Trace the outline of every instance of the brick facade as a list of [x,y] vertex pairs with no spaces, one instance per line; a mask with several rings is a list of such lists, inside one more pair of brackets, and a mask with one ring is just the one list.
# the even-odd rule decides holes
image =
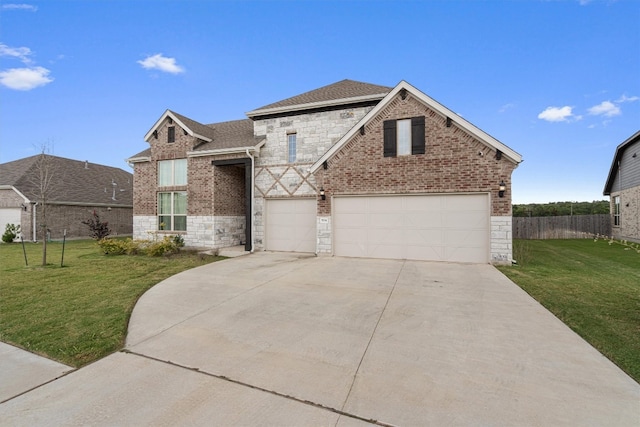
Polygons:
[[[317,185],[323,187],[327,198],[318,202],[318,216],[328,216],[331,212],[330,196],[350,194],[375,194],[485,192],[491,193],[491,216],[511,216],[511,174],[516,165],[504,157],[496,161],[496,150],[491,149],[456,126],[454,122],[450,127],[446,127],[446,118],[439,115],[409,95],[404,101],[398,96],[376,117],[367,124],[362,135],[358,133],[338,152],[329,160],[327,169],[319,169],[315,175]],[[391,119],[402,119],[425,115],[426,139],[426,154],[389,157],[383,157],[383,121]],[[500,181],[505,181],[506,187],[504,198],[497,197]]]
[[[493,263],[510,263],[512,258],[511,217],[511,174],[517,165],[503,156],[498,161],[496,151],[467,133],[453,122],[447,128],[447,118],[435,112],[410,95],[403,100],[399,94],[364,127],[364,134],[358,132],[337,152],[327,161],[327,169],[321,168],[315,172],[316,186],[324,188],[326,200],[318,200],[318,253],[331,253],[331,196],[342,195],[474,193],[489,193],[491,202],[491,240],[490,256]],[[387,157],[383,156],[383,121],[425,116],[426,154]],[[503,197],[499,197],[499,185],[504,180],[506,190]]]

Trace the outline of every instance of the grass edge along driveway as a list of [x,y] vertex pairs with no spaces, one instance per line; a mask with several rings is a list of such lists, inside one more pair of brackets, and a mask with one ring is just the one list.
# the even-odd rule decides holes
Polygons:
[[59,242],[49,242],[47,246],[48,264],[42,268],[42,245],[24,242],[29,266],[25,266],[22,244],[0,244],[0,340],[74,367],[80,367],[121,349],[124,344],[129,319],[136,302],[145,291],[165,279],[182,271],[206,264],[223,258],[186,251],[168,257],[130,256],[104,256],[94,240],[75,240],[66,242],[64,254],[64,266],[61,267],[63,245]]
[[640,246],[602,239],[583,239],[579,240],[514,240],[514,257],[518,262],[518,266],[499,266],[498,269],[588,342],[638,382],[640,381]]

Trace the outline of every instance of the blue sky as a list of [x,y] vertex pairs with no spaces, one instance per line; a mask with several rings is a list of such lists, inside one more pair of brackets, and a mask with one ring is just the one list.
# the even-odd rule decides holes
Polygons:
[[616,146],[640,129],[640,0],[389,1],[99,1],[20,1],[0,1],[0,164],[35,154],[46,146],[51,154],[129,169],[125,159],[147,148],[143,136],[167,108],[204,123],[241,119],[252,109],[344,79],[393,86],[404,79],[521,154],[525,160],[513,173],[513,203],[600,200]]

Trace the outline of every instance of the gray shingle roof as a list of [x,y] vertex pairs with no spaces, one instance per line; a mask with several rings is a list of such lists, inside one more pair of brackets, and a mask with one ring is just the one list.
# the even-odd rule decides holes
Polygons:
[[613,185],[616,177],[618,173],[619,164],[626,149],[630,147],[634,144],[640,141],[640,130],[639,130],[626,140],[622,143],[617,146],[614,156],[613,160],[605,185],[603,193],[605,195],[610,195],[613,190]]
[[200,135],[213,139],[214,136],[212,127],[207,126],[202,124],[177,113],[169,109],[170,112],[194,133]]
[[[133,174],[118,168],[80,161],[49,155],[45,155],[53,177],[50,191],[49,202],[62,202],[86,204],[106,204],[114,206],[133,206]],[[14,187],[32,201],[39,201],[39,169],[38,165],[41,154],[22,159],[0,164],[0,185],[10,185]],[[113,198],[115,188],[115,201]]]
[[294,111],[296,106],[311,104],[323,103],[354,98],[379,96],[380,100],[393,89],[390,87],[377,85],[345,79],[336,83],[332,84],[295,96],[270,104],[264,106],[247,113],[249,116],[258,115],[264,110],[283,109],[289,108]]
[[202,145],[196,148],[195,151],[235,148],[248,147],[252,147],[259,143],[262,138],[258,138],[254,137],[253,121],[249,119],[236,120],[206,125],[212,132],[212,137],[213,141]]

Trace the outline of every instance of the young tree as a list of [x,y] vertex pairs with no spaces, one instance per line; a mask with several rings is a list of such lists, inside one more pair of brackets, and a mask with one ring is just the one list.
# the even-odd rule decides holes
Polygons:
[[41,145],[41,151],[34,165],[32,179],[36,189],[36,193],[40,216],[40,227],[42,231],[42,240],[43,244],[42,257],[42,266],[46,266],[47,262],[47,234],[48,230],[47,221],[47,205],[55,189],[56,185],[57,166],[54,157],[48,154],[49,149],[47,144]]

